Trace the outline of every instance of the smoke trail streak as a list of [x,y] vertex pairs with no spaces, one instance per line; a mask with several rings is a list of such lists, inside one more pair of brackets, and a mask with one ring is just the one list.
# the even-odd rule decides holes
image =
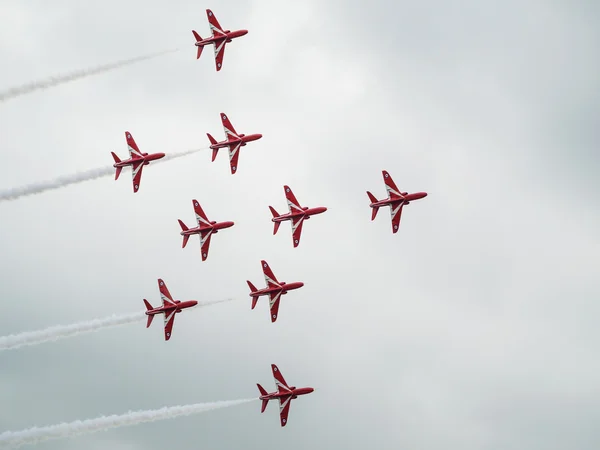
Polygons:
[[[19,348],[19,347],[37,345],[43,343],[50,342],[87,333],[98,331],[105,328],[123,325],[145,320],[146,317],[143,310],[135,313],[123,314],[118,315],[114,314],[105,318],[90,320],[67,325],[61,325],[49,327],[41,330],[26,332],[0,337],[0,351]],[[207,306],[232,300],[233,299],[227,299],[208,302],[198,303],[199,307]]]
[[0,434],[0,445],[5,445],[16,448],[23,445],[42,442],[47,440],[71,437],[97,432],[119,427],[136,425],[142,423],[175,418],[243,404],[258,400],[255,398],[227,401],[222,401],[167,407],[154,410],[131,411],[125,414],[120,415],[102,416],[98,418],[77,421],[42,427],[34,427],[20,431],[8,431]]
[[33,92],[37,90],[42,90],[62,84],[105,72],[135,63],[178,51],[180,49],[172,49],[115,62],[98,66],[93,68],[77,70],[69,74],[53,76],[46,79],[32,82],[21,86],[11,88],[5,91],[0,92],[0,102],[4,102],[13,98]]
[[[24,196],[42,193],[46,191],[61,188],[73,184],[91,180],[110,175],[114,175],[115,169],[111,166],[93,169],[86,171],[80,172],[70,175],[59,177],[53,180],[49,180],[3,191],[0,191],[0,201],[17,199]],[[181,152],[168,154],[164,157],[151,163],[153,165],[164,161],[168,161],[198,152],[207,148],[205,147]]]

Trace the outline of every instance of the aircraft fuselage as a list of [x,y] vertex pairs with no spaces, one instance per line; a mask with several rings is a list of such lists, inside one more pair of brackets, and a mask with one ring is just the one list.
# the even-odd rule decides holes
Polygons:
[[305,207],[302,211],[295,212],[293,213],[289,213],[283,214],[277,217],[272,218],[272,222],[281,222],[294,219],[305,215],[305,221],[311,217],[309,216],[320,214],[328,210],[326,207],[321,207],[309,208]]
[[371,208],[372,207],[392,206],[402,204],[408,204],[412,201],[424,198],[428,195],[426,192],[419,192],[410,194],[406,193],[401,194],[405,197],[402,199],[396,199],[387,198],[370,204]]
[[277,399],[283,397],[287,397],[291,395],[294,399],[301,395],[305,395],[313,392],[315,390],[311,387],[298,388],[291,386],[290,391],[282,392],[275,392],[260,396],[260,400],[270,400]]
[[262,134],[255,134],[247,135],[241,134],[239,139],[234,138],[234,139],[227,141],[221,141],[214,144],[210,146],[211,149],[215,149],[229,147],[236,144],[241,143],[242,146],[245,146],[249,142],[257,140],[262,138]]
[[203,225],[205,226],[191,228],[180,232],[180,235],[184,236],[189,235],[199,234],[203,232],[207,232],[211,230],[213,234],[218,233],[218,230],[228,228],[233,226],[234,222],[230,221],[222,222],[217,222],[213,221],[210,226]]
[[300,288],[304,286],[304,282],[291,282],[289,283],[281,282],[281,287],[264,288],[249,294],[250,297],[254,297],[268,295],[274,292],[282,292],[282,295],[284,295],[290,290],[294,290]]
[[164,157],[166,153],[152,153],[154,154],[143,153],[142,158],[123,160],[119,162],[114,163],[113,166],[114,168],[130,166],[142,161],[144,165],[148,165],[152,161],[160,159]]
[[176,306],[171,307],[169,306],[163,306],[151,309],[145,312],[146,315],[154,315],[164,313],[168,313],[174,310],[179,313],[184,309],[196,306],[198,302],[195,300],[184,301],[174,300]]
[[246,35],[248,32],[248,30],[243,30],[231,31],[227,30],[224,35],[218,35],[203,39],[195,43],[195,46],[202,47],[206,45],[214,44],[218,44],[225,40],[228,44],[234,39]]

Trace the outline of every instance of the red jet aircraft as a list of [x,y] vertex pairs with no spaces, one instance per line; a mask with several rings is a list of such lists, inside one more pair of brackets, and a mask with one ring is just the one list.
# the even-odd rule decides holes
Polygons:
[[293,235],[293,244],[294,248],[299,245],[302,229],[302,225],[305,219],[308,220],[313,215],[320,214],[328,210],[326,207],[314,207],[316,208],[301,207],[289,186],[285,185],[284,189],[289,209],[289,213],[279,215],[277,211],[271,206],[268,206],[273,216],[272,221],[274,224],[273,234],[275,235],[279,228],[281,222],[291,220]]
[[251,291],[249,295],[252,297],[252,304],[251,309],[254,309],[260,296],[268,295],[270,300],[269,302],[271,317],[271,321],[275,322],[277,318],[281,295],[287,294],[289,290],[292,290],[300,288],[304,286],[304,282],[295,282],[287,283],[278,281],[266,261],[262,260],[261,262],[267,287],[259,290],[247,279],[247,283]]
[[170,339],[174,321],[175,314],[180,313],[183,309],[195,306],[199,303],[195,300],[184,301],[174,300],[168,290],[166,285],[162,279],[158,279],[158,283],[161,297],[163,303],[162,307],[153,308],[151,304],[145,299],[143,299],[147,309],[145,313],[148,317],[147,324],[147,328],[150,326],[155,315],[164,313],[164,326],[165,340],[168,341]]
[[197,234],[200,236],[200,243],[201,247],[202,261],[207,259],[212,234],[217,234],[220,229],[228,228],[234,225],[234,222],[230,221],[224,222],[209,221],[206,215],[197,200],[192,200],[192,201],[198,225],[198,227],[192,228],[188,228],[182,221],[178,219],[180,225],[182,230],[179,234],[183,236],[182,248],[185,248],[190,235]]
[[256,383],[261,394],[259,398],[262,402],[261,413],[264,412],[270,400],[279,399],[280,415],[280,421],[282,427],[286,425],[290,407],[291,400],[296,399],[299,395],[303,395],[311,393],[315,390],[311,387],[297,388],[294,386],[288,386],[276,365],[272,364],[271,366],[276,385],[278,392],[268,393],[260,384]]
[[200,58],[204,46],[214,44],[214,48],[216,68],[217,71],[221,71],[224,54],[226,44],[232,42],[233,39],[246,35],[249,31],[243,30],[232,31],[223,29],[210,9],[207,9],[206,11],[212,35],[212,37],[204,39],[194,30],[191,30],[196,40],[195,46],[197,46],[197,59]]
[[113,151],[111,153],[115,162],[112,166],[116,168],[115,181],[119,178],[122,168],[128,166],[132,166],[133,190],[135,194],[138,191],[141,180],[143,166],[148,164],[152,161],[160,159],[164,157],[166,153],[155,153],[151,154],[145,153],[141,153],[131,134],[127,130],[125,134],[130,155],[130,159],[122,161]]
[[382,173],[387,192],[389,197],[380,201],[371,193],[367,190],[367,194],[371,202],[370,206],[372,209],[372,216],[371,220],[374,220],[380,207],[385,206],[390,206],[392,229],[393,233],[397,232],[399,227],[403,206],[408,205],[412,201],[421,199],[427,196],[427,192],[420,192],[409,194],[406,192],[400,192],[396,185],[387,171],[383,170]]
[[230,162],[231,174],[235,174],[237,169],[239,153],[240,148],[250,142],[262,138],[262,134],[256,134],[246,135],[237,133],[226,115],[221,113],[221,118],[224,130],[227,139],[218,143],[208,132],[207,135],[211,143],[210,147],[212,150],[212,161],[213,163],[220,148],[228,148]]

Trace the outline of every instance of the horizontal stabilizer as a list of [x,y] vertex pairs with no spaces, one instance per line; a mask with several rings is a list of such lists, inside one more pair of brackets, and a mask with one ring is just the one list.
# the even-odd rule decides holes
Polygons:
[[[197,43],[203,39],[201,37],[196,31],[192,30],[192,32]],[[199,59],[202,53],[202,51],[204,47],[202,46],[198,46],[197,49],[197,59]]]
[[[152,305],[145,299],[143,299],[143,301],[148,311],[153,309]],[[147,324],[147,328],[150,327],[154,317],[154,315],[148,315]]]
[[[272,214],[273,218],[275,218],[279,217],[279,213],[271,206],[269,206],[269,208]],[[277,232],[279,228],[281,222],[274,222],[274,227],[273,234],[275,235]]]
[[371,202],[371,203],[375,203],[379,201],[377,199],[371,192],[367,191],[367,194]]
[[[367,191],[367,194],[371,202],[371,204],[378,202],[377,198],[371,193],[372,192]],[[375,207],[371,206],[372,208],[372,215],[371,220],[374,220],[378,212],[379,208],[380,207]]]
[[[118,180],[120,174],[122,169],[122,167],[116,167],[115,180]],[[115,164],[121,162],[120,158],[113,152],[111,152],[111,154],[115,162]]]
[[[247,283],[250,289],[251,293],[252,294],[256,292],[257,292],[257,290],[255,286],[248,280],[247,279]],[[259,298],[258,296],[252,296],[252,302],[251,309],[254,309],[256,305]]]
[[[268,395],[268,394],[264,388],[259,384],[257,382],[257,386],[259,390],[261,396],[263,396]],[[268,404],[269,400],[265,400],[267,399],[263,400],[262,399],[261,412],[262,414],[265,410]]]

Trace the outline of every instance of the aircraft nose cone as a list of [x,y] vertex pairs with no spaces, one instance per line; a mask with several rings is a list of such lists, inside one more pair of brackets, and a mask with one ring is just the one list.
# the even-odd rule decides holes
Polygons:
[[298,288],[300,288],[304,286],[304,282],[298,282]]
[[307,392],[310,393],[314,392],[314,388],[307,388]]
[[196,306],[198,303],[198,301],[193,300],[191,301],[190,302],[190,306]]
[[243,36],[247,34],[248,32],[248,30],[241,30],[240,36]]
[[257,139],[259,139],[263,137],[263,135],[259,133],[257,135]]

